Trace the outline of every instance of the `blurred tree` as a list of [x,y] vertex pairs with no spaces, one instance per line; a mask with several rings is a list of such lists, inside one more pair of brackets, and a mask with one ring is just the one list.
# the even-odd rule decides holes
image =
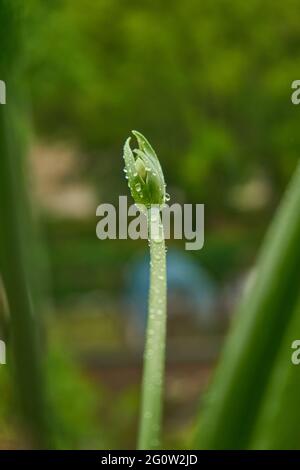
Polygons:
[[[41,2],[34,0],[36,34],[32,34],[30,47],[31,65],[29,72],[31,78],[36,124],[45,135],[74,138],[81,147],[89,152],[88,162],[93,168],[92,174],[100,186],[107,190],[106,180],[113,181],[119,173],[120,144],[131,128],[139,127],[154,141],[169,175],[169,184],[183,187],[187,198],[195,200],[211,200],[216,207],[225,208],[228,201],[224,197],[233,183],[244,180],[250,175],[262,172],[271,183],[276,202],[295,165],[300,139],[297,129],[298,112],[290,103],[290,83],[297,77],[298,71],[295,56],[300,39],[297,21],[298,0],[288,0],[284,3],[253,1],[247,5],[239,0],[209,2],[170,0],[121,1],[115,0],[58,0],[54,2]],[[214,190],[216,183],[219,189],[218,195]]]
[[[297,161],[300,138],[298,127],[299,107],[291,105],[291,82],[298,77],[298,66],[295,58],[300,37],[297,21],[298,0],[288,0],[284,3],[254,0],[247,4],[241,0],[202,0],[145,0],[141,2],[134,0],[30,0],[26,3],[29,34],[27,40],[28,67],[27,74],[32,94],[32,107],[38,138],[68,141],[80,151],[80,177],[89,179],[98,192],[99,200],[113,201],[126,191],[120,164],[122,143],[129,130],[137,127],[150,138],[158,152],[167,175],[171,202],[206,202],[206,248],[200,255],[208,268],[224,279],[232,274],[232,269],[245,268],[253,259],[261,237]],[[99,259],[106,259],[115,280],[120,272],[112,264],[94,238],[94,220],[89,220],[84,241],[64,220],[59,230],[74,238],[78,248],[71,260],[79,272],[94,261],[93,280],[104,285]],[[61,256],[55,266],[57,283],[64,284],[65,292],[70,291],[74,276],[67,274],[66,256]],[[56,241],[51,252],[55,264],[58,252],[67,252],[64,238],[50,235]],[[251,189],[246,193],[248,204],[242,206],[244,186]],[[121,257],[121,246],[114,243],[113,252]],[[80,284],[83,276],[78,275],[75,282]],[[57,223],[50,232],[58,233]]]

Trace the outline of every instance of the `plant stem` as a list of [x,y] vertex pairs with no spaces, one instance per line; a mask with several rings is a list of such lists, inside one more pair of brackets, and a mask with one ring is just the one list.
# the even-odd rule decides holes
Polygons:
[[146,343],[144,357],[144,366],[142,392],[142,400],[138,449],[152,449],[160,446],[161,423],[163,392],[163,383],[165,363],[166,321],[166,302],[167,298],[166,269],[166,252],[163,228],[158,207],[152,207],[148,212],[149,239],[150,247],[150,282],[149,303],[148,320],[146,336]]

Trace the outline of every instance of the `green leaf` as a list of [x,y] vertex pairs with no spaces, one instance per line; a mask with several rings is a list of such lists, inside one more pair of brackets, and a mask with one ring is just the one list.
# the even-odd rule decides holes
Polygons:
[[300,164],[298,168],[267,235],[258,261],[254,282],[245,295],[237,314],[236,323],[229,337],[218,368],[214,382],[205,402],[203,412],[198,419],[198,430],[196,438],[196,448],[223,449],[244,448],[248,446],[262,400],[279,348],[296,304],[300,286],[300,219],[299,215],[300,199]]

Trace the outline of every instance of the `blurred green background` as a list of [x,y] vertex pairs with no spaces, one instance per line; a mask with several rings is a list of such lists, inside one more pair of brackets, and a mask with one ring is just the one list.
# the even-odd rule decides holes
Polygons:
[[[96,207],[103,202],[117,203],[119,195],[128,194],[123,172],[122,146],[131,129],[138,129],[149,138],[160,157],[172,202],[205,204],[205,245],[202,251],[184,253],[184,241],[168,242],[170,258],[176,259],[179,267],[203,281],[203,296],[208,298],[210,309],[196,299],[196,287],[188,287],[181,279],[170,286],[168,356],[165,404],[164,443],[165,448],[180,448],[188,446],[200,400],[216,363],[235,307],[246,279],[251,271],[262,238],[297,163],[300,146],[299,109],[291,103],[291,82],[298,78],[299,68],[296,60],[300,43],[298,2],[223,0],[142,0],[28,0],[23,18],[23,81],[26,85],[24,131],[29,137],[28,149],[29,189],[34,215],[39,221],[38,263],[41,274],[42,307],[38,313],[43,318],[49,392],[59,417],[54,419],[56,446],[64,448],[134,448],[136,438],[143,340],[142,311],[143,287],[136,284],[148,245],[142,241],[116,240],[99,241],[96,236]],[[9,373],[0,365],[0,420],[0,448],[30,446],[15,416]],[[3,330],[5,336],[5,315],[1,314]],[[189,305],[194,294],[196,304]]]

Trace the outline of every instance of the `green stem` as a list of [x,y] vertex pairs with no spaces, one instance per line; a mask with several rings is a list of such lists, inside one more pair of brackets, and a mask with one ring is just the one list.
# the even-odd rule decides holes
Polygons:
[[152,449],[160,446],[161,423],[163,390],[163,384],[165,361],[166,325],[166,301],[167,297],[166,274],[166,256],[165,243],[163,229],[159,211],[155,206],[148,211],[149,236],[150,250],[150,282],[149,305],[146,344],[144,358],[144,366],[142,392],[142,400],[138,449]]

